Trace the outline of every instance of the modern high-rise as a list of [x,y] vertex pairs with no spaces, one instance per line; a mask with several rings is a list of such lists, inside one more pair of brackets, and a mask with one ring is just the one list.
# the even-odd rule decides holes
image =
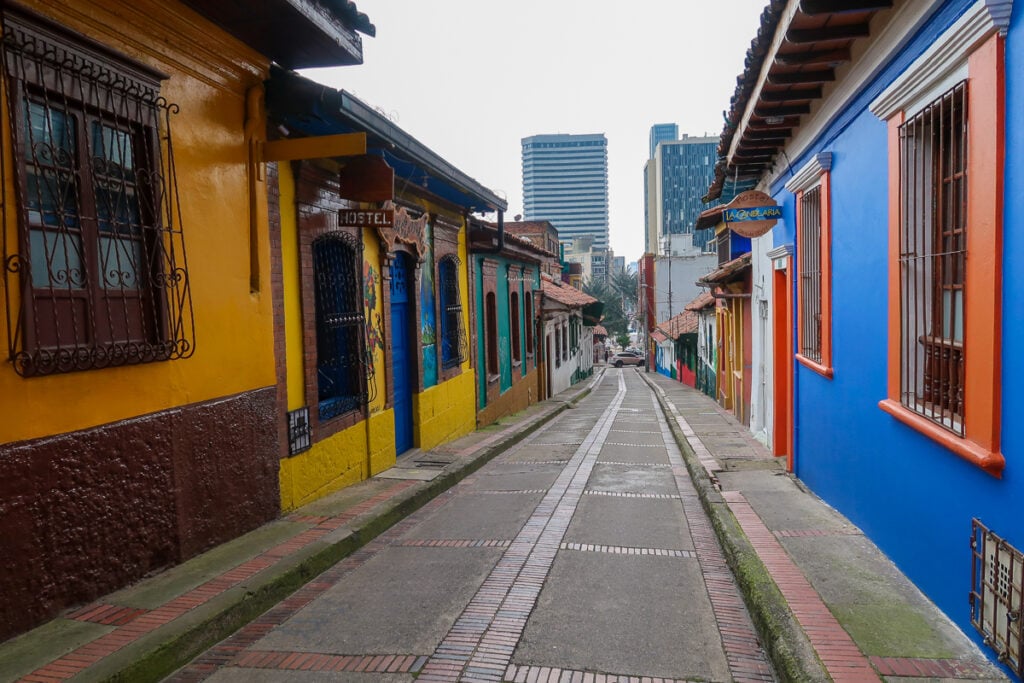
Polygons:
[[[707,250],[710,236],[701,232],[694,233],[694,226],[700,213],[708,207],[702,201],[714,177],[718,137],[690,137],[684,133],[681,139],[660,141],[656,146],[651,158],[645,166],[645,216],[647,223],[645,242],[648,253],[667,254],[688,248],[691,234],[693,237],[693,245],[702,251]],[[668,124],[659,124],[651,128],[651,142],[655,140],[655,128]]]
[[561,243],[571,244],[574,239],[587,236],[593,237],[593,248],[604,249],[608,247],[609,225],[607,139],[604,134],[548,134],[522,138],[522,164],[524,220],[548,220],[557,228]]
[[657,146],[660,142],[673,141],[677,140],[679,137],[678,125],[674,123],[663,123],[661,124],[655,124],[650,128],[649,145],[649,158],[654,158]]

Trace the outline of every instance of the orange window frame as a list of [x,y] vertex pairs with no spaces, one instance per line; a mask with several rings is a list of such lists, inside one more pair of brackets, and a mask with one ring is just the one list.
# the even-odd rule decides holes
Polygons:
[[[826,378],[833,379],[834,373],[832,364],[831,249],[831,210],[830,171],[822,170],[817,184],[820,183],[820,228],[819,237],[820,261],[821,361],[817,361],[797,352],[795,356],[798,362]],[[803,292],[800,286],[799,257],[796,261],[797,275],[797,348],[803,348],[804,312]],[[805,190],[801,190],[796,193],[796,247],[798,256],[806,245],[801,244],[802,228],[802,216],[801,205]]]
[[907,117],[900,110],[888,118],[889,228],[888,397],[879,403],[881,409],[903,423],[992,475],[1001,478],[1006,458],[1000,453],[1001,405],[1000,379],[1002,292],[1002,226],[1004,187],[1005,89],[1004,38],[994,34],[968,57],[968,218],[964,338],[966,348],[964,398],[964,436],[960,437],[903,406],[900,399],[901,341],[901,298],[899,252],[900,247],[901,185],[899,149],[899,127]]

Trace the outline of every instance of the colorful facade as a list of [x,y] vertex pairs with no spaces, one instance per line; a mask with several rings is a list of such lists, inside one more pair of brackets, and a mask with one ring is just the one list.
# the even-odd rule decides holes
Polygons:
[[404,452],[429,449],[475,430],[477,385],[470,348],[471,310],[467,215],[475,211],[505,211],[504,202],[353,96],[275,67],[267,84],[268,114],[273,130],[289,132],[281,141],[281,160],[273,170],[280,191],[274,203],[280,218],[272,225],[283,280],[276,308],[281,437],[280,470],[281,509],[290,510],[391,467]]
[[571,286],[542,277],[541,319],[543,324],[543,342],[545,365],[546,397],[553,396],[590,376],[593,371],[593,331],[603,313],[603,305],[594,298]]
[[[248,11],[245,27],[232,19],[229,3],[136,1],[30,2],[4,5],[2,149],[3,333],[8,345],[7,363],[0,367],[0,462],[0,530],[4,551],[0,566],[0,638],[27,629],[69,606],[89,600],[248,531],[278,515],[271,251],[267,228],[267,190],[257,157],[264,137],[263,86],[272,60],[298,68],[361,62],[361,43],[355,29],[373,32],[365,16],[327,12],[315,23],[305,16],[299,2],[268,2]],[[271,40],[268,27],[274,22],[286,41]]]
[[557,263],[555,254],[536,246],[530,241],[507,232],[507,225],[494,226],[475,221],[471,223],[470,246],[475,315],[475,335],[477,379],[477,425],[487,425],[504,416],[518,412],[541,400],[544,390],[542,379],[543,349],[540,339],[541,274]]
[[[719,150],[724,157],[711,196],[734,184],[760,185],[782,206],[783,218],[771,232],[774,247],[755,264],[770,287],[774,405],[772,445],[776,452],[790,457],[794,472],[816,493],[852,520],[963,630],[1019,677],[1024,670],[1017,624],[1024,531],[1019,502],[1024,491],[1014,474],[1024,454],[1024,437],[1012,422],[1023,402],[1012,388],[1024,372],[1021,325],[1015,302],[1024,297],[1024,279],[1013,266],[1024,257],[1024,240],[1015,227],[1024,211],[1024,200],[1015,189],[1021,169],[1016,152],[1024,151],[1020,105],[1024,104],[1024,7],[1020,3],[940,0],[899,4],[884,14],[868,3],[844,14],[825,5],[812,17],[801,2],[768,7],[748,70],[741,79]],[[831,38],[830,49],[846,63],[842,71],[813,63],[812,51]],[[803,36],[804,43],[775,40],[782,35]]]

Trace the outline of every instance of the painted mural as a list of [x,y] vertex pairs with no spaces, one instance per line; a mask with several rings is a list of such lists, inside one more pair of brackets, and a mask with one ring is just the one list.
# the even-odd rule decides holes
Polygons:
[[420,270],[421,333],[424,389],[437,385],[438,379],[436,328],[434,267],[433,222],[427,221],[424,226],[423,238],[424,246],[423,260]]
[[369,262],[365,262],[363,279],[364,289],[364,310],[369,312],[366,327],[368,365],[372,368],[374,364],[374,355],[376,350],[384,351],[385,347],[382,331],[382,323],[380,313],[377,308],[377,288],[379,280],[379,276]]

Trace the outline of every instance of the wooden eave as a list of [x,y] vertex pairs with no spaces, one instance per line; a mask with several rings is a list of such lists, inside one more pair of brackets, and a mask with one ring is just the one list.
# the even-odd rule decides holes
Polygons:
[[739,76],[718,148],[720,160],[715,169],[715,178],[704,201],[720,199],[727,181],[762,172],[771,162],[803,118],[813,110],[814,104],[825,97],[836,78],[836,68],[851,61],[854,43],[869,38],[872,20],[878,12],[892,8],[892,0],[771,0],[762,15],[761,28],[748,50],[745,71]]

